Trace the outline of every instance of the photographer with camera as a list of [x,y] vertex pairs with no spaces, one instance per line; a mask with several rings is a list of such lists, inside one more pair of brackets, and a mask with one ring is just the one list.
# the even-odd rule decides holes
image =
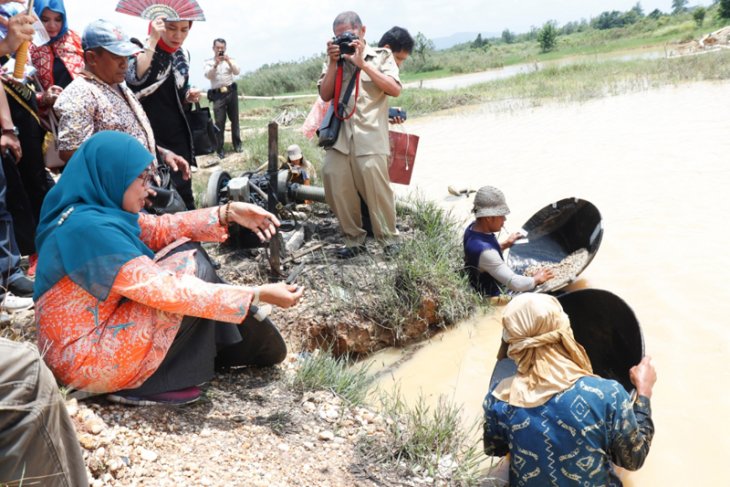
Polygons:
[[242,148],[239,124],[239,111],[237,85],[234,81],[234,77],[240,74],[240,69],[233,59],[226,54],[226,40],[219,38],[214,40],[213,46],[214,58],[206,60],[204,69],[205,77],[211,81],[211,88],[207,93],[209,102],[212,102],[216,125],[220,130],[218,137],[217,153],[220,158],[224,157],[223,149],[226,119],[230,119],[233,149],[237,152],[241,152]]
[[356,12],[349,11],[338,14],[333,23],[334,38],[327,42],[328,60],[319,83],[320,96],[326,102],[331,100],[338,105],[342,103],[344,89],[355,76],[357,80],[353,93],[339,116],[342,121],[336,141],[326,152],[323,169],[323,180],[327,202],[339,220],[346,246],[338,251],[338,258],[350,258],[367,251],[364,244],[367,233],[363,226],[360,202],[361,196],[368,207],[375,237],[382,244],[387,255],[396,252],[398,233],[395,222],[395,198],[389,182],[387,162],[389,151],[388,124],[388,97],[398,97],[401,91],[398,66],[389,48],[370,48],[364,38],[366,29]]

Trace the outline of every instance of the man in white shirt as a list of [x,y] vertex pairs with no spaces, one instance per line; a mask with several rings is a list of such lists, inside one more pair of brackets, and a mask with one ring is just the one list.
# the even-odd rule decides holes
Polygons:
[[242,148],[241,143],[239,123],[239,112],[237,86],[233,79],[240,74],[240,69],[233,59],[226,54],[226,40],[219,38],[213,42],[214,58],[206,60],[204,70],[205,76],[211,81],[211,88],[208,92],[208,98],[213,104],[216,125],[220,130],[218,137],[217,153],[220,158],[224,157],[223,149],[226,119],[230,119],[233,149],[237,152],[241,152]]

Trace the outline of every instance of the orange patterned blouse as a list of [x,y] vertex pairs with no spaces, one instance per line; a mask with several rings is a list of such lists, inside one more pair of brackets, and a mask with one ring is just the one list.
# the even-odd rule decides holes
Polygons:
[[99,393],[139,387],[160,365],[175,337],[183,317],[187,315],[240,324],[246,316],[254,291],[245,287],[208,283],[195,277],[194,251],[179,252],[161,260],[172,249],[188,241],[224,241],[227,237],[226,228],[219,225],[216,207],[162,216],[140,214],[141,240],[156,253],[154,261],[143,255],[126,263],[120,270],[106,300],[99,301],[66,276],[40,297],[36,304],[36,321],[39,332],[39,348],[45,351],[44,359],[59,381],[71,388]]

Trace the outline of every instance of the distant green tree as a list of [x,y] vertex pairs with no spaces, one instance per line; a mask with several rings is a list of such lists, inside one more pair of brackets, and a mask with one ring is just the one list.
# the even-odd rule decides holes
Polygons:
[[719,2],[718,15],[720,19],[730,19],[730,0],[720,0]]
[[675,15],[685,12],[687,9],[688,0],[673,0],[672,3],[672,14]]
[[635,10],[631,9],[623,14],[621,17],[621,21],[622,25],[630,25],[635,23],[642,19],[641,17]]
[[632,11],[636,13],[639,17],[643,17],[644,16],[644,12],[640,2],[637,2],[631,10]]
[[479,33],[476,39],[472,42],[471,47],[475,49],[477,49],[484,48],[489,46],[489,40],[487,39],[483,39],[481,33]]
[[568,22],[562,26],[559,30],[560,35],[570,35],[576,32],[577,30],[577,26],[578,26],[577,22]]
[[510,31],[509,29],[506,29],[502,31],[501,38],[504,43],[509,44],[513,43],[515,40],[515,34]]
[[433,41],[426,37],[422,32],[418,32],[414,39],[414,46],[413,51],[415,55],[419,58],[422,65],[426,65],[428,58],[435,48]]
[[558,31],[553,21],[549,21],[543,25],[537,34],[537,39],[540,46],[542,52],[548,52],[553,50],[556,48],[557,44]]
[[660,9],[654,9],[649,15],[648,13],[648,17],[655,20],[660,18],[663,14]]
[[592,22],[593,27],[600,30],[610,29],[619,27],[623,27],[625,25],[624,14],[621,12],[613,10],[615,11],[605,11],[600,14],[599,17],[593,19]]
[[706,10],[705,8],[700,6],[700,7],[695,8],[692,13],[693,18],[695,21],[698,27],[702,27],[706,14]]

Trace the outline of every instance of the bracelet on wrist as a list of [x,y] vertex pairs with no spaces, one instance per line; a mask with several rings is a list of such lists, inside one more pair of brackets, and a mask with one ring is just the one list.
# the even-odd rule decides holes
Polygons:
[[231,205],[231,201],[228,201],[225,208],[225,221],[226,225],[230,225],[231,221],[230,219]]
[[219,205],[217,209],[218,222],[220,226],[227,226],[223,223],[222,216],[222,212],[223,206],[221,205]]
[[260,287],[256,287],[255,289],[254,287],[254,295],[251,302],[251,305],[256,306],[258,306],[260,301]]

